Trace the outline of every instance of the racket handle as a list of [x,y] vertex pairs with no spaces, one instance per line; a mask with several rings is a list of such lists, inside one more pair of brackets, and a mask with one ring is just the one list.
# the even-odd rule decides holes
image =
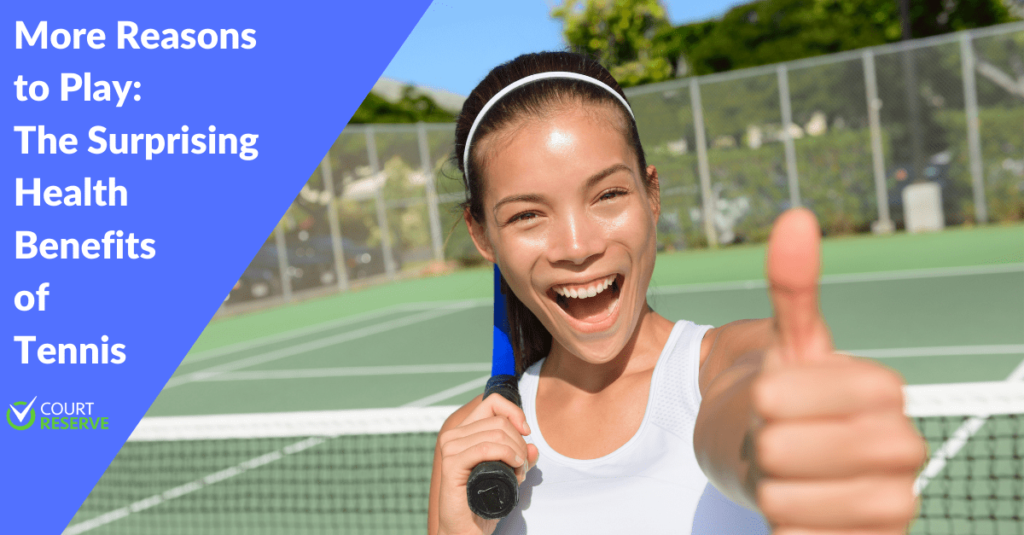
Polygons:
[[[467,497],[470,510],[481,518],[490,519],[502,518],[508,515],[518,503],[519,485],[513,468],[501,461],[487,461],[479,464],[472,470],[467,483]],[[484,398],[491,394],[499,394],[521,408],[521,400],[518,389],[518,378],[512,375],[495,375],[488,380],[485,390]]]

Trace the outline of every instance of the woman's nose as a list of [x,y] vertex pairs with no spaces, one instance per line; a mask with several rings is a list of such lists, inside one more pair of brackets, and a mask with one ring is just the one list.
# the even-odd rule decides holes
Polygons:
[[551,236],[552,240],[549,244],[549,258],[552,263],[567,262],[577,265],[585,263],[589,258],[603,253],[605,246],[605,241],[599,225],[584,213],[573,213],[559,219]]

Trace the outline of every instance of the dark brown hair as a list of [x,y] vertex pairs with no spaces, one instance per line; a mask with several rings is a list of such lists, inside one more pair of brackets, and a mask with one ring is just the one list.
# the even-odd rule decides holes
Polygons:
[[[527,118],[545,116],[569,104],[594,104],[613,107],[620,113],[625,129],[623,133],[635,153],[649,191],[656,187],[646,174],[646,162],[635,121],[630,113],[615,96],[596,84],[573,79],[548,78],[527,84],[514,90],[493,105],[478,125],[471,143],[469,173],[463,159],[468,134],[477,116],[488,101],[505,87],[525,77],[544,72],[559,71],[579,73],[601,81],[625,98],[623,91],[611,74],[598,62],[580,54],[565,52],[542,52],[522,55],[493,69],[475,88],[465,102],[456,124],[455,159],[465,187],[466,199],[462,206],[478,224],[484,225],[482,176],[485,167],[476,148],[482,139],[504,127]],[[506,281],[501,279],[501,290],[505,295],[512,344],[518,374],[550,353],[552,337],[540,321],[511,291]]]

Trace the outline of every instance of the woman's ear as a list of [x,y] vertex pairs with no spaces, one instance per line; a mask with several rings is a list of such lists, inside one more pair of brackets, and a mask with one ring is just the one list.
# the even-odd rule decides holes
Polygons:
[[646,188],[648,193],[649,201],[651,204],[651,209],[655,217],[656,222],[660,217],[660,185],[657,170],[654,165],[648,165],[646,170],[647,174]]
[[464,210],[464,219],[466,223],[468,231],[477,249],[486,260],[492,263],[496,262],[493,248],[486,234],[486,228],[480,223],[475,220],[471,214],[468,208]]

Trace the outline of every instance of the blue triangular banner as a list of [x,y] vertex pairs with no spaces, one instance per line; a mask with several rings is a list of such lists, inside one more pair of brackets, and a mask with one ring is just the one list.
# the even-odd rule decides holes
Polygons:
[[[181,0],[170,3],[128,2],[8,3],[3,10],[7,34],[0,62],[5,73],[3,166],[7,191],[0,211],[3,223],[3,328],[7,348],[0,362],[0,396],[8,421],[0,427],[4,466],[3,533],[57,534],[64,528],[349,119],[429,5],[429,0],[401,0],[394,2],[312,2],[264,3]],[[194,135],[231,134],[259,154],[229,149],[199,150]],[[73,429],[40,429],[44,412],[54,416],[54,402],[87,419]],[[127,205],[98,206],[110,191],[95,190],[95,184],[123,188]],[[84,189],[88,180],[91,206],[65,206],[71,188]],[[31,192],[17,196],[17,178],[30,191],[38,177],[40,206]],[[71,364],[70,346],[90,356]],[[181,154],[182,134],[192,136],[189,154]],[[118,35],[133,33],[138,49]],[[56,187],[61,193],[46,197],[48,187]],[[49,354],[63,343],[64,355]],[[16,48],[22,21],[22,49]],[[88,347],[96,347],[95,365]]]

